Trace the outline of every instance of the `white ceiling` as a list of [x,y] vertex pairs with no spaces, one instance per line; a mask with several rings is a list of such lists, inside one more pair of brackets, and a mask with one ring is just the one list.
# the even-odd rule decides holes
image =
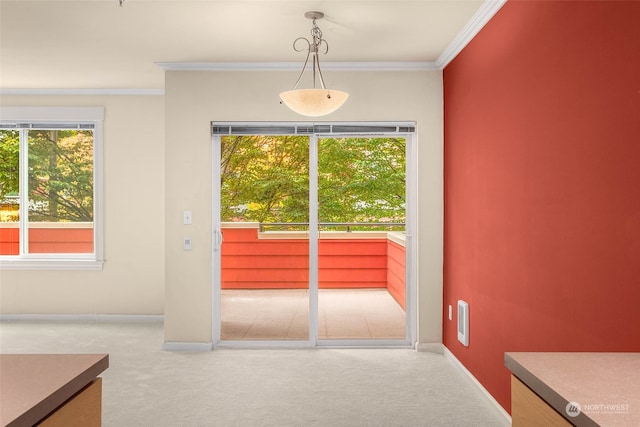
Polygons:
[[435,62],[482,6],[483,0],[212,0],[126,0],[121,8],[118,0],[0,0],[0,88],[5,89],[162,89],[164,85],[163,71],[158,62],[234,63],[297,62],[301,65],[305,54],[293,51],[292,42],[299,36],[308,37],[312,22],[303,16],[306,11],[319,10],[327,16],[317,22],[329,44],[329,52],[321,60],[328,62]]

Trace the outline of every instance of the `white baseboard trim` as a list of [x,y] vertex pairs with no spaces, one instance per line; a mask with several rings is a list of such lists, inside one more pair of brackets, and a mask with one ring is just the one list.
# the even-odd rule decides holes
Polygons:
[[142,315],[120,314],[0,314],[0,321],[50,321],[54,322],[58,321],[71,322],[98,322],[137,323],[150,323],[163,322],[164,315]]
[[165,341],[162,346],[162,351],[181,352],[207,352],[213,350],[213,342],[177,342]]
[[416,351],[421,352],[428,352],[440,354],[444,354],[444,345],[441,343],[423,343],[417,342],[416,345]]
[[457,359],[453,353],[443,345],[444,355],[445,359],[449,360],[452,364],[468,377],[476,386],[481,393],[489,400],[496,411],[504,420],[507,426],[511,426],[512,420],[509,414],[495,399],[467,368]]

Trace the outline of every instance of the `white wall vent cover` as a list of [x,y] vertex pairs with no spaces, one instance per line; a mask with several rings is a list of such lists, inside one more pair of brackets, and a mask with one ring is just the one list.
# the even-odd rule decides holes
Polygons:
[[458,336],[458,340],[465,346],[469,346],[469,314],[468,303],[462,300],[458,300]]

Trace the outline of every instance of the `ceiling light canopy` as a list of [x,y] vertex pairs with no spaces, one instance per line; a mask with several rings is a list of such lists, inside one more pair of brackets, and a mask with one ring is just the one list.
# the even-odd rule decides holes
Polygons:
[[[348,97],[346,92],[335,90],[329,90],[326,86],[322,74],[318,54],[323,49],[325,55],[328,51],[328,44],[323,38],[322,32],[315,21],[324,17],[324,13],[315,11],[305,13],[305,17],[312,20],[311,41],[304,37],[300,37],[295,40],[293,44],[294,49],[297,53],[303,51],[305,47],[299,48],[298,45],[303,41],[307,43],[307,55],[300,74],[296,82],[291,90],[280,93],[280,97],[283,103],[292,110],[304,116],[321,116],[329,114],[335,111],[342,106]],[[312,59],[313,85],[313,89],[297,89],[299,83],[306,69],[310,55]],[[321,88],[316,88],[316,76],[319,77]]]

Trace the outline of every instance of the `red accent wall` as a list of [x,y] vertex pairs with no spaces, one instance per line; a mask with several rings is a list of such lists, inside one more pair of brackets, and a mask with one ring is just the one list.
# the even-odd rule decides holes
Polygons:
[[[510,411],[509,371],[504,367],[504,351],[640,351],[640,1],[509,1],[444,71],[445,158],[444,296],[443,343],[503,406]],[[469,302],[470,344],[466,348],[457,341],[456,322],[447,320],[448,304],[455,308],[458,298]]]

